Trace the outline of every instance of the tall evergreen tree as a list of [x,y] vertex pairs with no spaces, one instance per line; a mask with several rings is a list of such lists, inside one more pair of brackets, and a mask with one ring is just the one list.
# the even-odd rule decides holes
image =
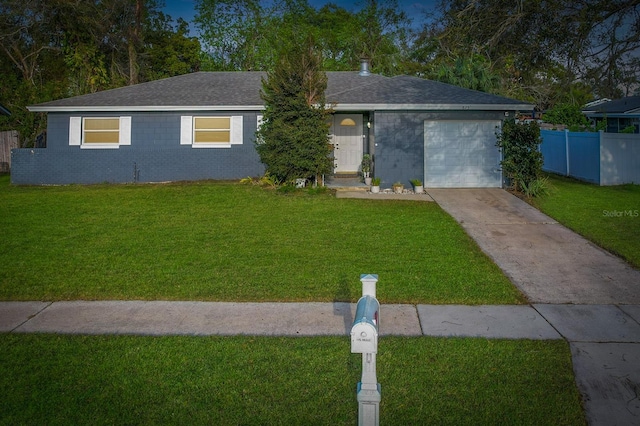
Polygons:
[[262,98],[265,102],[265,110],[261,127],[258,132],[257,147],[261,160],[266,166],[268,174],[285,183],[291,183],[298,179],[309,179],[318,182],[321,175],[331,173],[333,164],[329,139],[329,126],[328,117],[331,111],[326,108],[325,93],[327,82],[326,73],[322,71],[322,56],[317,52],[312,38],[308,38],[306,42],[281,55],[275,69],[268,73],[267,79],[262,81]]

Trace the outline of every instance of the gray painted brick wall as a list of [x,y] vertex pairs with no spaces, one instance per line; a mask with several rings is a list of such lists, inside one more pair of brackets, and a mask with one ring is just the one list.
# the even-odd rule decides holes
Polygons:
[[[257,123],[257,113],[217,112],[216,115],[243,115],[243,144],[225,148],[193,148],[187,145],[180,145],[180,115],[206,115],[201,113],[122,113],[117,115],[132,116],[131,146],[121,146],[117,149],[82,149],[77,146],[69,146],[69,118],[78,114],[49,113],[47,149],[18,149],[12,151],[13,166],[11,181],[15,184],[87,184],[108,182],[112,183],[145,182],[215,179],[224,180],[238,179],[249,176],[261,176],[264,172],[264,168],[255,149],[254,140]],[[106,114],[83,114],[83,116],[109,116]]]
[[[243,131],[244,143],[227,148],[195,148],[180,144],[180,116],[185,115],[206,115],[201,113],[185,112],[178,113],[154,112],[143,113],[125,112],[117,115],[132,116],[131,146],[122,146],[117,149],[84,149],[68,145],[69,131],[69,117],[79,115],[66,113],[48,113],[48,140],[46,149],[20,149],[12,151],[12,184],[85,184],[109,182],[117,183],[138,182],[153,182],[210,179],[231,180],[259,176],[265,172],[255,148],[254,141],[258,112],[216,112],[216,115],[243,115]],[[409,187],[411,179],[417,178],[422,179],[424,175],[424,120],[499,120],[504,118],[504,112],[457,111],[440,112],[382,111],[374,114],[374,141],[375,175],[382,178],[382,187],[389,187],[398,180]],[[95,113],[82,116],[106,116],[106,114]]]
[[388,188],[396,182],[401,182],[408,188],[411,188],[410,179],[423,179],[424,173],[424,120],[501,120],[505,118],[504,112],[462,111],[441,112],[381,111],[375,113],[374,125],[375,137],[375,176],[381,177],[381,187]]

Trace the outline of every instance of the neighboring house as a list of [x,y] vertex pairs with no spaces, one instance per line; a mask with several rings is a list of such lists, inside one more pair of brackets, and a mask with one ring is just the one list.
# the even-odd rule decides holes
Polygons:
[[630,126],[634,126],[634,133],[640,133],[640,96],[633,96],[615,100],[608,100],[604,102],[594,103],[589,104],[583,109],[583,113],[596,125],[604,119],[607,123],[606,132],[611,133],[618,133]]
[[[262,72],[199,72],[191,74],[30,106],[29,111],[48,113],[48,148],[14,150],[12,180],[16,184],[52,184],[118,182],[150,182],[209,179],[236,179],[264,174],[264,168],[255,149],[255,132],[262,118],[261,81],[267,74]],[[371,153],[374,159],[374,174],[382,178],[382,185],[388,187],[398,180],[408,185],[409,179],[421,178],[427,187],[499,187],[503,184],[500,166],[501,155],[496,146],[496,131],[505,117],[514,117],[517,111],[530,111],[533,106],[519,101],[409,76],[386,77],[369,73],[366,62],[359,72],[328,72],[327,102],[334,104],[331,130],[336,174],[357,174],[364,153]]]

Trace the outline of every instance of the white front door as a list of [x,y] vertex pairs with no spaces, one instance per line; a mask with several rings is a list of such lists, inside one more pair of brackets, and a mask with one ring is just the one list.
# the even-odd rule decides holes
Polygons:
[[363,116],[356,114],[335,114],[333,120],[333,134],[335,173],[354,173],[358,172],[361,162],[363,154]]

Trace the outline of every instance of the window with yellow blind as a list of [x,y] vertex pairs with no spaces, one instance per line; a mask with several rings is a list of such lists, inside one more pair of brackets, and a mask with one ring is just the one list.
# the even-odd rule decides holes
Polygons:
[[119,144],[120,136],[120,120],[118,116],[114,118],[84,118],[83,127],[83,144]]
[[69,124],[69,146],[78,146],[83,149],[116,149],[124,145],[131,145],[131,116],[122,116],[118,117],[70,117]]
[[243,116],[181,116],[180,141],[180,145],[190,145],[194,148],[230,148],[234,145],[243,145]]
[[231,144],[231,117],[194,117],[194,144],[208,143],[217,144]]

